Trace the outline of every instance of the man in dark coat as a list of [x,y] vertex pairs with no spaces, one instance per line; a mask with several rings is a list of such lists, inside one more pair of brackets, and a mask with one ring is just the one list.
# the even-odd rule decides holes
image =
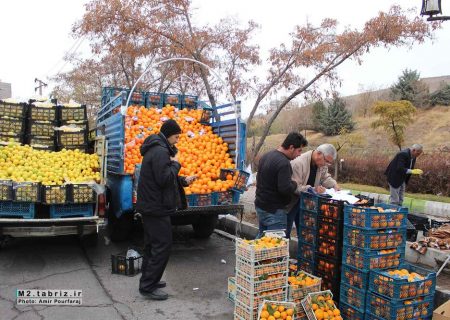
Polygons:
[[171,119],[163,123],[159,134],[153,134],[146,138],[140,150],[143,157],[142,165],[138,185],[136,211],[142,215],[145,247],[139,290],[143,296],[156,300],[164,300],[168,298],[168,294],[160,289],[167,285],[161,279],[169,258],[172,241],[172,229],[170,216],[178,209],[183,209],[187,207],[183,186],[189,185],[195,177],[182,178],[177,176],[181,167],[176,156],[177,150],[175,146],[182,131],[177,122]]
[[419,144],[415,144],[410,148],[404,149],[398,153],[389,164],[385,172],[390,189],[390,203],[392,204],[401,206],[403,202],[405,188],[412,174],[419,175],[424,172],[420,169],[414,169],[416,158],[422,154],[424,148]]

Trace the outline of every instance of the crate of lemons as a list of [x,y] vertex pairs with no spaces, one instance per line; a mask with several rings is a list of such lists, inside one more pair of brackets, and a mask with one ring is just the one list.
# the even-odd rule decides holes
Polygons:
[[64,150],[57,152],[50,152],[34,150],[31,146],[15,144],[12,143],[6,146],[0,146],[0,180],[11,180],[15,182],[39,182],[46,186],[59,186],[69,182],[72,183],[80,183],[92,181],[99,182],[101,177],[99,170],[99,159],[97,154],[86,154],[78,150]]
[[291,302],[286,302],[274,301],[264,300],[259,309],[258,316],[258,320],[275,320],[279,319],[286,320],[291,320],[295,319],[295,304]]

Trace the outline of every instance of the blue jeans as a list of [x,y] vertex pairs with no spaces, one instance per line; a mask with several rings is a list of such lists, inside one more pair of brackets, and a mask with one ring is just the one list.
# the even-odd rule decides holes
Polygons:
[[290,239],[290,236],[294,222],[295,222],[295,224],[297,232],[298,234],[299,226],[299,216],[300,212],[299,201],[296,202],[296,203],[290,211],[289,211],[287,219],[287,224],[286,237]]
[[282,230],[286,232],[287,222],[287,212],[283,209],[279,209],[274,212],[268,212],[260,208],[256,207],[256,212],[258,217],[259,225],[259,230],[258,234],[256,238],[260,238],[264,235],[264,231],[273,230]]

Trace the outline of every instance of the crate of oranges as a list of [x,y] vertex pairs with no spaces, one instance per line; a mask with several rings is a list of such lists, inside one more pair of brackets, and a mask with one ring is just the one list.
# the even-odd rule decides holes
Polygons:
[[291,302],[285,302],[265,300],[261,305],[259,309],[258,316],[259,320],[290,320],[296,319],[294,314],[295,310],[295,304]]
[[340,309],[343,319],[348,320],[367,320],[367,318],[365,318],[365,312],[358,311],[358,310],[347,304],[341,300],[339,304]]
[[282,301],[286,301],[287,292],[287,288],[281,288],[264,291],[253,293],[248,292],[240,286],[236,286],[236,300],[248,306],[253,306],[254,311],[258,312],[258,308],[264,300]]
[[344,226],[344,244],[345,244],[365,249],[379,250],[380,249],[390,249],[400,247],[404,247],[406,243],[406,228],[401,228],[393,230],[391,229],[384,230],[372,229],[363,229],[356,227]]
[[333,294],[328,290],[322,291],[313,293],[309,293],[306,298],[302,300],[302,305],[307,315],[309,320],[320,320],[324,319],[335,320],[342,320],[340,310],[336,306],[333,300]]
[[376,206],[366,207],[362,207],[347,205],[345,205],[344,214],[344,224],[357,227],[376,229],[382,229],[406,227],[408,210],[407,208],[399,207],[394,205],[384,204],[377,204]]
[[295,303],[296,319],[301,319],[306,317],[306,314],[302,305],[301,304],[301,300],[305,298],[308,293],[320,291],[321,289],[321,279],[317,277],[303,271],[300,271],[290,275],[288,279],[289,283],[288,297],[288,301],[291,301]]
[[264,274],[260,276],[256,277],[251,276],[238,270],[236,273],[236,283],[237,287],[241,287],[248,292],[256,293],[259,292],[265,292],[287,287],[287,268],[285,272],[270,274]]
[[404,248],[389,249],[381,250],[368,250],[344,245],[343,254],[343,262],[351,266],[355,267],[364,271],[369,271],[375,269],[384,269],[389,268],[396,267],[400,264],[400,260],[404,260],[405,255]]
[[263,236],[262,238],[253,240],[248,240],[237,238],[236,241],[236,256],[247,260],[253,263],[254,262],[265,260],[285,257],[289,256],[288,242],[285,238],[274,236]]

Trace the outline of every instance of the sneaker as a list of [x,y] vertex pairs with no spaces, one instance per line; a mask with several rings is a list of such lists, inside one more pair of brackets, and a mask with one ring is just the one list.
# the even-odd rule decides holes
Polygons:
[[164,300],[168,299],[168,294],[162,290],[158,288],[151,292],[150,292],[140,289],[139,290],[140,294],[149,299],[156,300]]

